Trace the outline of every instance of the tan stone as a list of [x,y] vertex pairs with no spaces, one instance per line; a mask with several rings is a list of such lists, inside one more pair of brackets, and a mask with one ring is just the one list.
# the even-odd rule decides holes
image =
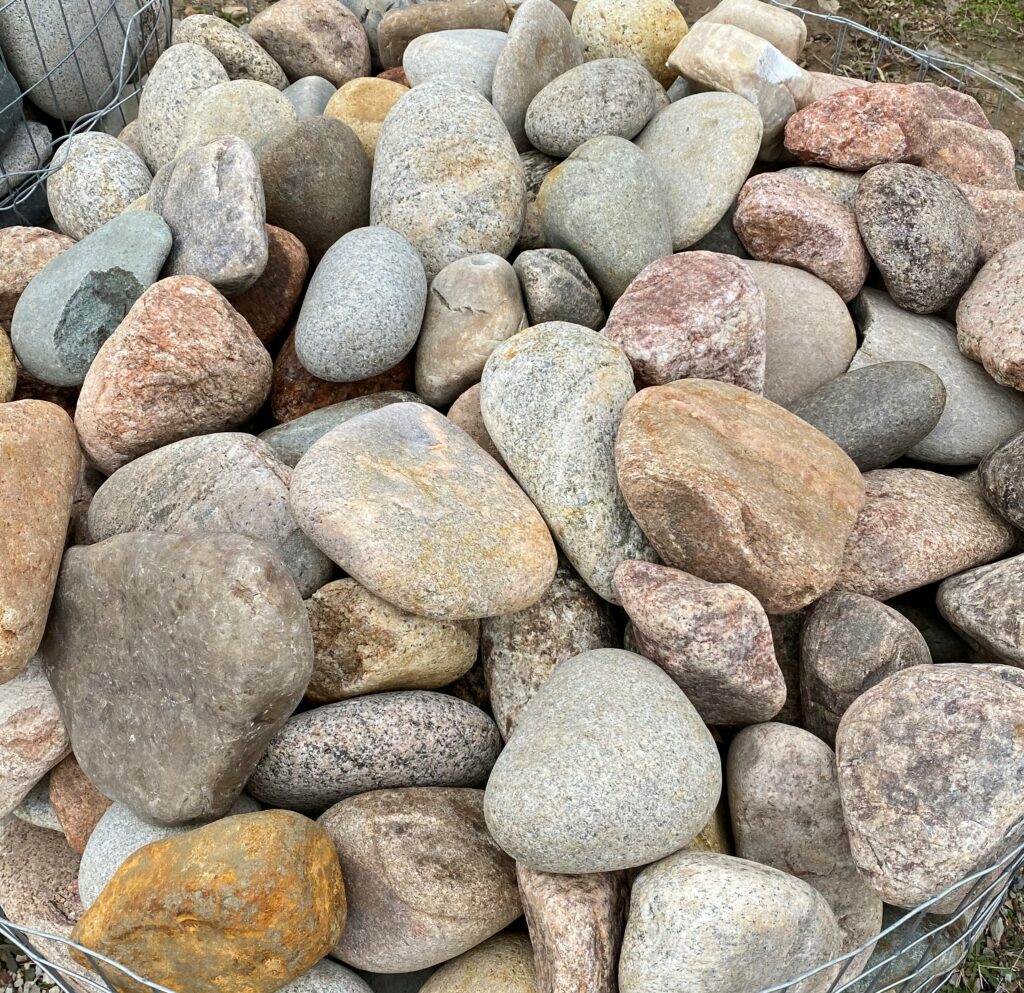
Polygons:
[[798,60],[807,38],[807,28],[803,19],[794,13],[758,0],[723,0],[701,18],[701,22],[730,24],[767,40],[786,57],[794,62]]
[[349,81],[339,88],[326,106],[323,115],[342,121],[354,131],[372,165],[381,124],[391,108],[410,88],[399,83],[376,77],[361,77]]
[[42,228],[16,226],[0,229],[0,327],[9,330],[14,309],[17,302],[28,283],[54,258],[73,245],[75,240],[65,235]]
[[[545,988],[538,980],[530,940],[520,934],[502,934],[488,940],[444,965],[434,973],[420,989],[420,993],[531,993],[541,993]],[[595,987],[593,993],[600,993]]]
[[49,797],[54,810],[69,845],[77,854],[82,854],[93,829],[112,802],[97,789],[81,769],[74,755],[70,755],[52,769],[49,778]]
[[13,399],[17,388],[18,370],[15,355],[6,331],[0,326],[0,403],[4,403]]
[[501,455],[486,429],[481,412],[480,399],[481,386],[478,382],[460,395],[451,406],[447,414],[448,418],[470,436],[482,448],[504,468],[507,468]]

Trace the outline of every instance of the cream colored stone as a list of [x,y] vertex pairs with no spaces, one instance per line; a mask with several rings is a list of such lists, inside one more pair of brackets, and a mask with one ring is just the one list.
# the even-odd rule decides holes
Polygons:
[[806,23],[798,15],[759,0],[723,0],[700,19],[700,23],[716,23],[733,25],[768,41],[786,57],[795,62],[799,58],[807,39]]
[[343,84],[328,102],[322,116],[335,118],[347,125],[354,131],[372,164],[381,126],[388,113],[397,101],[409,91],[409,87],[393,81],[374,77],[360,77]]

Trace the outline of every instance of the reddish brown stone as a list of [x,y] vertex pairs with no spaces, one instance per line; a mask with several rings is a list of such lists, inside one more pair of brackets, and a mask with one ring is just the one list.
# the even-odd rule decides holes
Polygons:
[[932,121],[929,126],[929,146],[919,165],[958,183],[968,183],[988,189],[1017,191],[1014,148],[1009,138],[1002,131],[978,127],[960,120],[941,119]]
[[503,467],[507,466],[489,434],[483,421],[480,403],[481,385],[477,383],[460,395],[451,406],[447,414],[448,418],[465,432]]
[[960,184],[960,188],[968,200],[975,214],[979,237],[979,262],[984,263],[1012,242],[1024,239],[1024,193],[1016,190],[993,190],[974,185]]
[[377,78],[379,78],[398,83],[409,88],[410,84],[404,70],[404,66],[398,65],[382,72],[378,74]]
[[861,290],[868,272],[870,259],[861,239],[854,213],[830,196],[791,177],[775,173],[766,173],[749,179],[740,192],[733,225],[748,252],[757,260],[793,266],[806,270],[826,282],[847,302]]
[[83,382],[75,419],[82,445],[93,464],[108,474],[141,455],[179,439],[212,432],[233,430],[257,412],[269,392],[272,370],[271,359],[247,323],[212,285],[194,276],[176,276],[157,282],[146,290],[99,351]]
[[267,224],[268,246],[268,259],[266,268],[253,286],[242,294],[233,298],[231,304],[246,321],[263,344],[273,343],[285,329],[302,292],[309,266],[308,253],[300,240],[287,230]]
[[49,797],[69,845],[75,852],[82,854],[93,830],[103,814],[111,804],[111,800],[102,794],[92,783],[81,769],[74,755],[69,755],[51,771],[49,781]]
[[746,263],[731,256],[702,251],[692,251],[660,258],[642,269],[613,307],[602,333],[626,352],[634,370],[639,388],[686,378],[717,379],[760,393],[764,385],[766,319],[765,298]]
[[912,85],[930,118],[934,120],[959,120],[983,128],[991,127],[984,111],[976,99],[967,93],[959,91],[947,86],[940,86],[930,83],[917,83]]
[[15,305],[27,285],[51,260],[74,244],[74,240],[68,236],[41,228],[18,226],[0,229],[0,327],[9,330]]

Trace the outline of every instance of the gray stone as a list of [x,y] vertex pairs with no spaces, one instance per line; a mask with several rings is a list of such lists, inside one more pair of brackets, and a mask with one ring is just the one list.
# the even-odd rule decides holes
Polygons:
[[379,65],[378,28],[382,19],[389,11],[403,9],[421,2],[429,2],[429,0],[340,0],[357,18],[361,23],[366,33],[375,66]]
[[406,48],[402,65],[411,86],[416,86],[434,79],[443,79],[462,84],[490,100],[495,66],[508,38],[504,31],[477,29],[454,29],[425,34],[413,39]]
[[357,973],[326,957],[312,967],[309,971],[283,988],[280,993],[373,993],[372,989]]
[[284,71],[264,49],[246,33],[220,17],[209,14],[194,14],[183,19],[175,27],[174,44],[191,43],[207,48],[223,66],[231,80],[254,80],[268,84],[279,90],[284,90],[288,84]]
[[519,253],[513,265],[521,286],[530,325],[557,322],[571,323],[597,330],[604,324],[605,316],[600,293],[577,258],[566,250],[540,248]]
[[55,386],[80,386],[97,352],[145,289],[157,280],[171,249],[171,231],[161,218],[149,212],[130,212],[115,218],[56,257],[28,284],[17,303],[11,322],[11,340],[21,364],[34,377]]
[[636,138],[636,145],[647,153],[662,185],[664,202],[668,205],[674,252],[690,247],[710,232],[732,205],[756,160],[761,142],[763,126],[758,110],[742,97],[732,93],[698,93],[672,104],[659,112]]
[[401,235],[382,225],[350,231],[331,247],[318,266],[310,282],[296,323],[295,346],[300,363],[317,378],[333,382],[356,382],[379,374],[393,367],[412,350],[419,332],[427,296],[427,284],[422,264],[413,246]]
[[911,457],[927,462],[951,465],[974,465],[994,447],[1024,429],[1024,398],[1012,389],[996,384],[981,367],[964,356],[958,348],[954,326],[937,317],[919,316],[900,309],[887,295],[877,290],[864,289],[853,302],[851,308],[863,337],[862,343],[849,367],[854,369],[883,362],[903,361],[916,362],[928,367],[941,379],[946,393],[946,403],[937,425],[926,437],[908,452]]
[[978,481],[985,499],[1004,518],[1018,528],[1024,528],[1024,475],[1021,470],[1024,459],[1024,432],[1013,436],[996,447],[985,456],[978,467]]
[[556,323],[534,326],[495,349],[484,370],[481,386],[481,410],[486,428],[510,470],[543,515],[559,545],[587,584],[607,601],[619,602],[611,579],[617,566],[627,559],[652,559],[654,554],[621,495],[615,473],[614,444],[623,406],[635,393],[632,368],[621,350],[593,330],[570,324]]
[[12,811],[13,816],[35,826],[62,833],[63,829],[58,819],[49,796],[49,774],[47,773],[27,794],[19,806]]
[[0,148],[4,148],[23,118],[21,90],[19,85],[5,65],[0,65]]
[[133,202],[148,192],[152,177],[146,165],[133,151],[113,137],[101,132],[89,132],[71,136],[61,145],[54,158],[55,169],[47,179],[48,204],[54,220],[61,231],[76,240],[81,240],[121,213]]
[[[826,900],[807,883],[775,868],[720,854],[680,852],[645,869],[635,881],[620,960],[619,983],[620,993],[674,993],[682,989],[714,993],[751,993],[786,982],[835,958],[841,941],[838,924]],[[836,973],[828,969],[787,988],[791,993],[825,993]]]
[[226,296],[238,295],[251,287],[267,267],[268,252],[264,195],[257,161],[244,141],[236,137],[225,137],[188,150],[163,168],[154,179],[149,198],[149,209],[161,215],[171,230],[173,243],[164,275],[190,275],[204,279]]
[[328,103],[337,91],[336,87],[329,81],[319,76],[308,76],[298,79],[283,91],[285,96],[292,104],[299,120],[321,116]]
[[80,767],[102,793],[157,823],[177,824],[199,817],[216,817],[228,812],[270,738],[299,702],[313,668],[312,641],[303,603],[288,572],[266,545],[245,536],[221,533],[186,535],[134,533],[71,549],[65,556],[40,658],[56,693]]
[[906,453],[932,432],[941,417],[947,396],[942,381],[928,366],[910,362],[886,362],[854,369],[836,378],[790,406],[790,410],[836,442],[863,471],[885,467]]
[[565,158],[590,139],[603,135],[632,140],[657,112],[669,104],[664,90],[639,62],[626,58],[600,58],[571,68],[544,87],[531,102],[525,116],[525,134],[535,148],[554,157]]
[[484,798],[488,829],[502,848],[529,868],[549,872],[583,873],[608,871],[647,864],[688,844],[710,819],[722,790],[721,764],[712,737],[685,695],[660,668],[639,656],[616,649],[596,649],[561,663],[534,697],[492,770]]
[[779,170],[779,172],[808,185],[830,196],[849,209],[855,211],[857,191],[863,174],[846,172],[840,170],[814,166],[792,166]]
[[385,225],[406,237],[422,256],[428,279],[432,279],[445,265],[463,256],[485,251],[506,257],[517,242],[526,211],[526,182],[515,146],[495,110],[482,96],[448,80],[437,80],[415,88],[398,102],[384,121],[377,141],[371,190],[370,223]]
[[501,737],[492,719],[470,704],[447,694],[418,690],[371,694],[323,706],[292,717],[274,736],[249,779],[246,790],[268,806],[293,809],[314,817],[347,797],[374,790],[411,787],[482,787],[501,748]]
[[186,534],[214,531],[228,531],[261,540],[278,554],[305,598],[329,580],[334,566],[299,529],[288,506],[289,468],[278,462],[269,446],[248,434],[224,432],[183,439],[146,454],[117,470],[97,491],[89,508],[88,528],[93,541],[100,541],[118,534],[140,531]]
[[541,227],[540,215],[536,203],[536,196],[546,176],[560,161],[535,150],[521,153],[520,160],[524,170],[527,182],[527,205],[525,217],[520,235],[516,247],[519,251],[523,251],[547,247]]
[[609,301],[617,300],[635,276],[649,263],[672,252],[670,220],[655,170],[644,152],[620,137],[601,136],[584,143],[546,177],[536,199],[543,232],[550,247],[566,249],[576,255]]
[[[0,145],[0,197],[5,197],[24,182],[31,178],[31,174],[44,165],[50,154],[52,136],[47,126],[38,122],[28,121],[19,123],[12,131],[5,144]],[[44,205],[48,209],[44,185],[39,187]],[[19,209],[24,209],[26,205],[19,204]],[[0,105],[4,101],[0,96]],[[19,223],[28,224],[27,220]]]
[[200,146],[219,138],[234,136],[253,146],[262,138],[278,128],[295,122],[297,115],[290,101],[276,88],[266,83],[240,79],[218,84],[204,89],[193,98],[191,107],[182,127],[177,150],[180,154],[195,146]]

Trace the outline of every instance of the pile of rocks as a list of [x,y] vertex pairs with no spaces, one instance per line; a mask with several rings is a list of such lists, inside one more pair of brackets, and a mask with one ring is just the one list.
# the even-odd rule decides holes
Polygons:
[[[925,901],[947,916],[965,894],[944,891],[1013,851],[1024,823],[1024,555],[1024,204],[1010,144],[971,97],[930,85],[869,84],[801,69],[804,23],[758,0],[726,0],[690,29],[670,0],[439,0],[277,0],[243,31],[211,16],[186,17],[148,76],[136,120],[122,135],[77,134],[45,191],[55,227],[0,230],[0,372],[0,876],[0,903],[15,921],[82,943],[181,993],[364,993],[368,988],[436,993],[755,993],[847,955],[844,983],[889,957],[901,931],[873,946],[880,928]],[[958,954],[971,911],[952,921],[936,974]],[[793,989],[824,993],[837,975],[827,967]],[[916,962],[887,962],[885,983],[898,982]],[[73,964],[64,945],[40,941],[57,964]]]

